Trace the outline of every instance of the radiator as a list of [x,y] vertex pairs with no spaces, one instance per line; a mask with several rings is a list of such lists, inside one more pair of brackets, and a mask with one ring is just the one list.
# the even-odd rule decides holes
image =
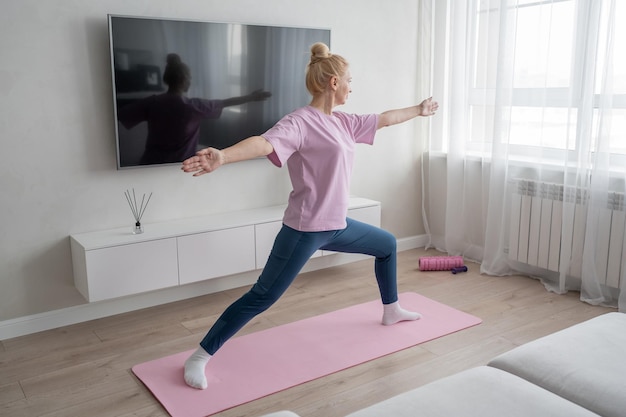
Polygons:
[[[557,184],[527,180],[513,180],[512,185],[512,192],[509,243],[509,259],[547,270],[561,272],[562,265],[569,265],[568,275],[579,278],[582,276],[582,257],[587,217],[587,206],[588,196],[583,190],[567,187]],[[624,206],[624,195],[620,193],[608,193],[606,208],[601,209],[597,219],[599,228],[596,243],[596,261],[594,267],[601,282],[609,287],[620,288],[620,279],[626,258],[624,240],[626,213]],[[561,258],[572,260],[561,264]]]

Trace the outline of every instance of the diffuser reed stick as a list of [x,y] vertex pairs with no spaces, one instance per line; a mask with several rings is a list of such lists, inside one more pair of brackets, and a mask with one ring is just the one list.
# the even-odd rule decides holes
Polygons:
[[144,193],[141,199],[140,205],[137,203],[137,199],[134,188],[132,190],[132,196],[128,189],[124,192],[125,196],[136,222],[133,231],[134,234],[138,234],[143,233],[143,228],[141,224],[141,219],[146,209],[152,195],[151,192],[146,201],[146,194]]

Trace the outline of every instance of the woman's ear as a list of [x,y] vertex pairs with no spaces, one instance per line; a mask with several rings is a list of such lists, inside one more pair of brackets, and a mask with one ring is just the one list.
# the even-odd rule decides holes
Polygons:
[[332,90],[336,90],[337,89],[338,81],[338,77],[336,76],[331,76],[329,80],[329,85]]

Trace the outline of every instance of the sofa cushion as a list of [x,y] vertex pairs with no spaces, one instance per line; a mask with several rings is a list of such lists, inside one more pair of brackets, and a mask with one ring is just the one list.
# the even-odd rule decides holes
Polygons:
[[607,417],[624,417],[626,410],[626,314],[613,312],[605,314],[523,345],[493,359],[489,365],[517,375],[583,407]]
[[480,366],[433,382],[351,414],[347,417],[379,417],[383,416],[404,417],[467,417],[471,416],[482,417],[517,417],[540,416],[565,417],[588,417],[597,415],[516,376],[487,366]]

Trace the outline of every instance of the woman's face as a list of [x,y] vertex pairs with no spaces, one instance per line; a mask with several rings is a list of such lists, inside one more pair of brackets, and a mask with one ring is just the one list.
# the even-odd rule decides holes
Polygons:
[[348,98],[348,96],[351,92],[351,84],[352,78],[349,70],[346,70],[345,74],[337,79],[337,84],[335,92],[335,104],[338,105],[345,104]]

